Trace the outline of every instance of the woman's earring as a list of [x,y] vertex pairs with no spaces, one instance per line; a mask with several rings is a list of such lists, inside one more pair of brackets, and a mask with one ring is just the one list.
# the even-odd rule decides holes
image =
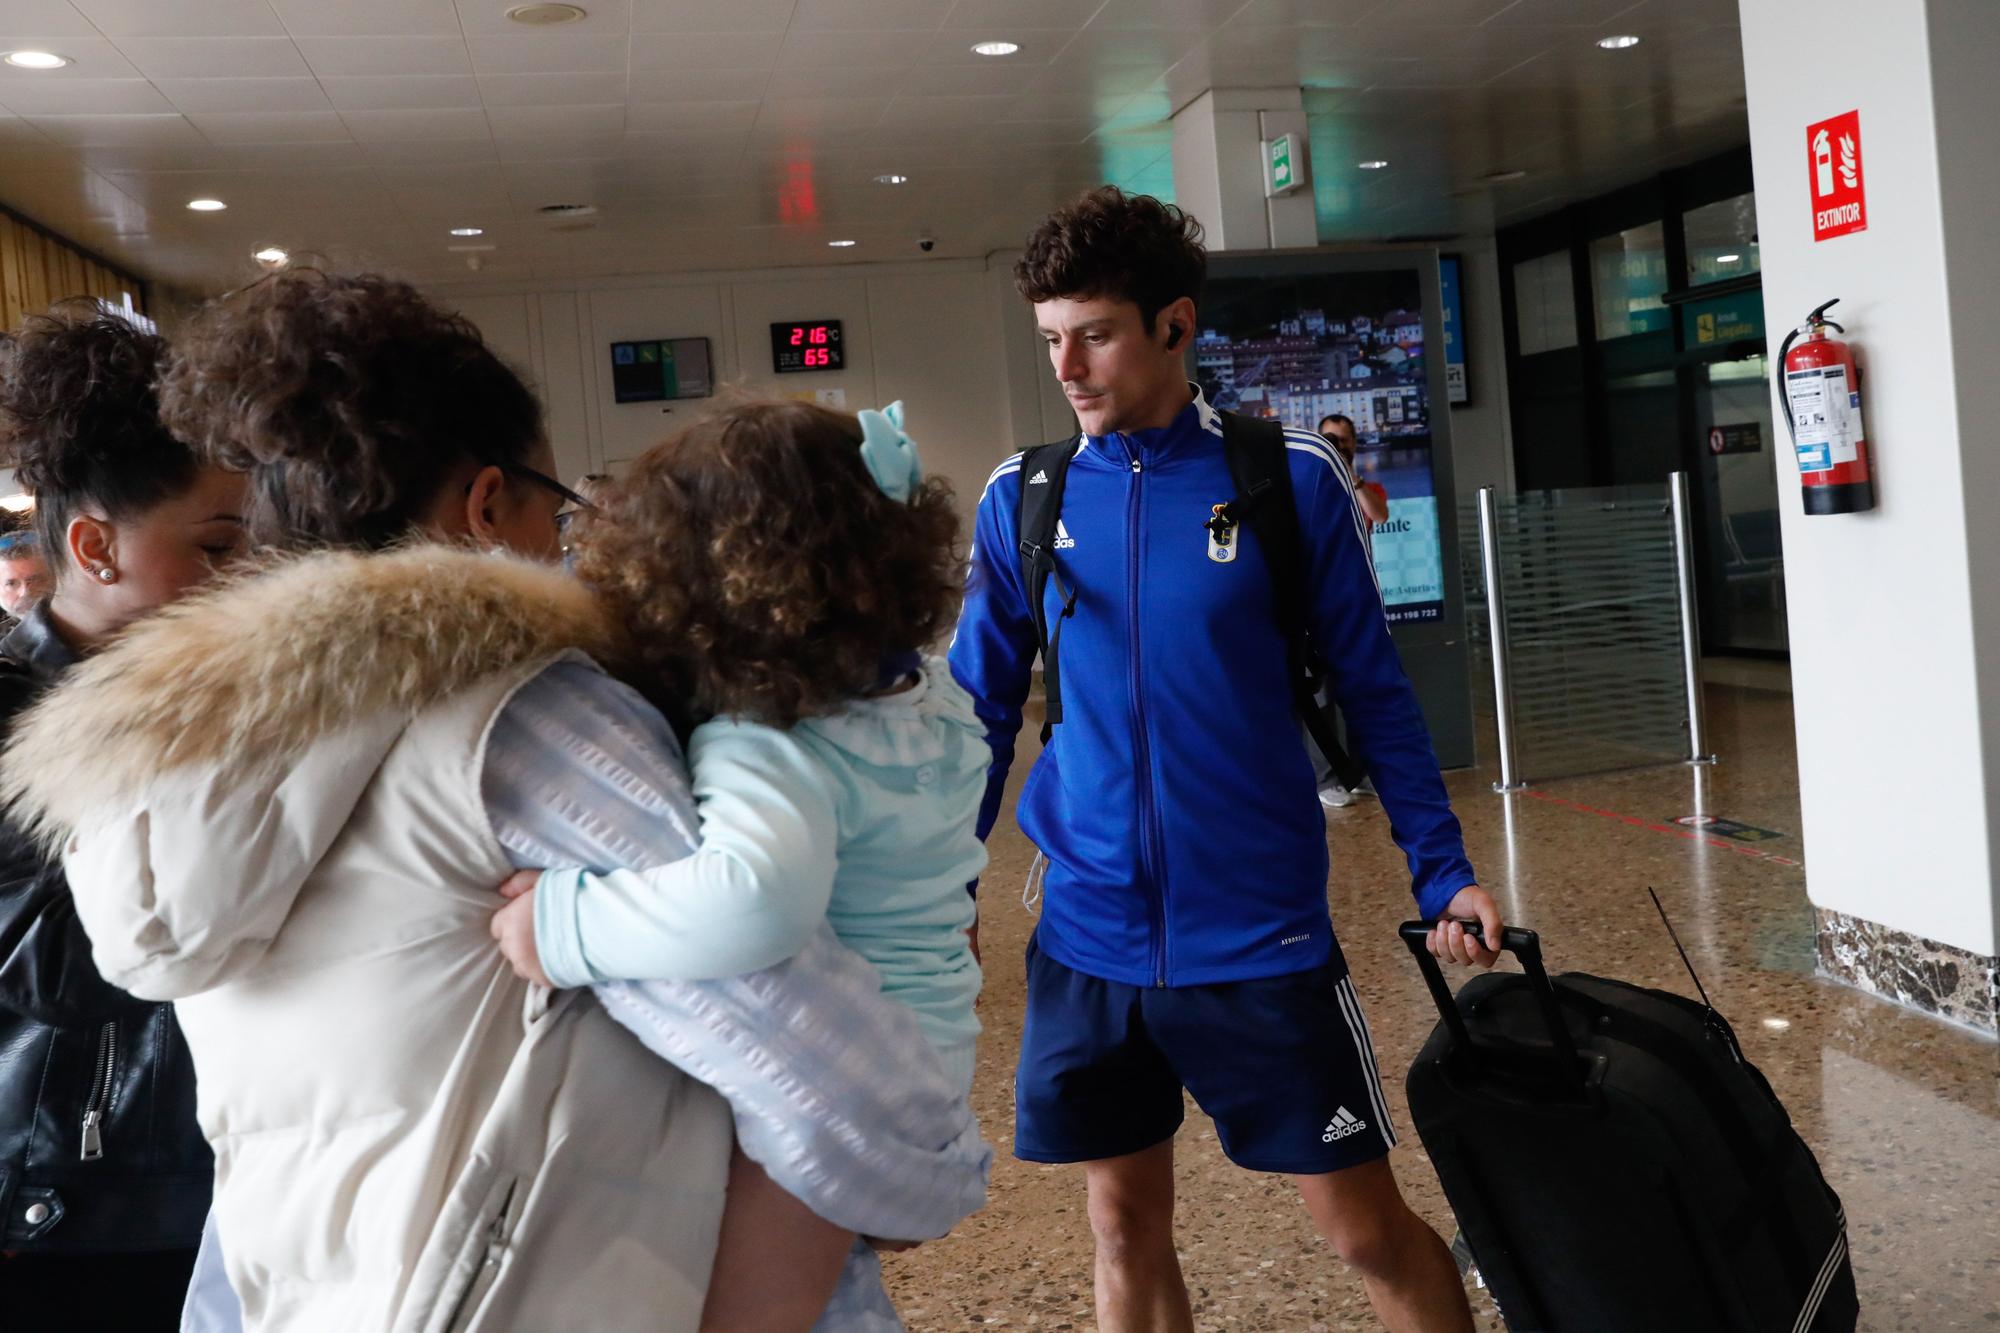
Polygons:
[[103,582],[108,584],[114,582],[117,577],[115,569],[108,567],[103,567],[98,570],[98,576]]

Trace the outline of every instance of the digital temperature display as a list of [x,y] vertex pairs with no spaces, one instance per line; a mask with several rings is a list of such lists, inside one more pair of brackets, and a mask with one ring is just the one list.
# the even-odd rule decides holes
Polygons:
[[793,373],[844,369],[844,350],[841,321],[836,320],[775,323],[771,325],[773,368],[776,373]]

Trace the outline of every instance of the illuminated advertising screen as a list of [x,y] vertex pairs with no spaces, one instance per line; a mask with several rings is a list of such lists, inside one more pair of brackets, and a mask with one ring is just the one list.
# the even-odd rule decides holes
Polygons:
[[1391,622],[1439,621],[1444,617],[1444,573],[1427,362],[1421,274],[1413,267],[1210,277],[1201,300],[1194,356],[1196,377],[1209,401],[1216,407],[1314,432],[1329,414],[1352,420],[1358,441],[1356,476],[1386,488],[1390,516],[1371,533],[1376,570]]

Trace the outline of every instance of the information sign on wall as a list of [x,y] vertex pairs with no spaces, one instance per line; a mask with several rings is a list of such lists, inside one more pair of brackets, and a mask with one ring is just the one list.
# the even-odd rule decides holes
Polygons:
[[1440,256],[1440,293],[1442,309],[1445,374],[1448,404],[1465,406],[1469,401],[1464,334],[1465,330],[1462,291],[1462,267],[1460,258],[1455,255]]
[[1867,221],[1858,109],[1807,127],[1807,150],[1814,239],[1818,242],[1866,229]]

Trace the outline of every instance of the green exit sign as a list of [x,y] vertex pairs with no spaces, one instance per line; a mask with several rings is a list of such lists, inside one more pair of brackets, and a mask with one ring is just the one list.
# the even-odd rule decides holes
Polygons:
[[1302,184],[1302,154],[1299,136],[1294,133],[1286,133],[1266,142],[1267,192],[1271,197],[1288,193]]

